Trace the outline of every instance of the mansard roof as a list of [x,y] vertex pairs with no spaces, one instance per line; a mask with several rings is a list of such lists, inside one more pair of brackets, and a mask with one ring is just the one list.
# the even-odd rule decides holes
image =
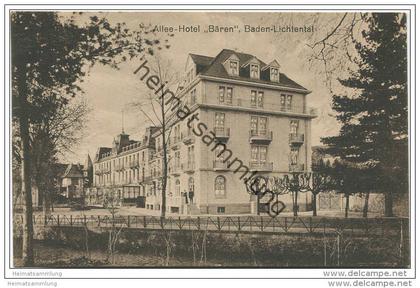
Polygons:
[[195,64],[205,67],[197,74],[201,75],[225,78],[233,79],[257,83],[267,84],[298,89],[305,90],[309,93],[310,91],[301,85],[289,78],[284,73],[280,73],[279,82],[268,81],[266,80],[246,77],[240,73],[240,76],[229,75],[223,65],[223,64],[232,54],[236,55],[239,59],[240,63],[239,64],[240,67],[255,58],[260,62],[261,67],[267,66],[267,64],[259,59],[255,56],[250,54],[239,52],[233,50],[227,49],[223,49],[219,54],[214,57],[210,57],[201,55],[194,54],[190,54]]

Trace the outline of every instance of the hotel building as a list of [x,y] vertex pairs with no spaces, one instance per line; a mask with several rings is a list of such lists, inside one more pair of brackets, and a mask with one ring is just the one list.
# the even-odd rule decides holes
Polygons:
[[[286,173],[311,170],[311,120],[316,117],[314,110],[308,107],[306,98],[310,91],[289,78],[282,72],[279,64],[276,60],[266,63],[252,55],[224,49],[215,57],[190,54],[185,65],[185,80],[180,85],[176,95],[198,119],[188,128],[189,117],[182,121],[176,121],[171,124],[170,142],[168,144],[169,164],[166,193],[168,214],[230,214],[257,213],[256,197],[247,192],[242,175],[242,168],[235,172],[240,165],[246,165],[250,173],[257,170],[260,175],[280,176]],[[122,203],[137,203],[137,206],[151,211],[161,210],[162,150],[162,136],[159,127],[148,127],[142,140],[136,141],[130,140],[129,135],[122,133],[115,138],[111,148],[103,147],[99,148],[94,162],[94,185],[99,199],[108,187],[113,187]],[[208,146],[198,134],[198,123],[204,123],[208,130],[213,132],[216,143],[224,143],[233,153],[232,157],[223,152],[223,145]],[[309,210],[311,194],[301,194],[299,201],[300,211]],[[282,200],[291,211],[292,195],[282,195]],[[139,78],[149,72],[145,68],[138,71]]]

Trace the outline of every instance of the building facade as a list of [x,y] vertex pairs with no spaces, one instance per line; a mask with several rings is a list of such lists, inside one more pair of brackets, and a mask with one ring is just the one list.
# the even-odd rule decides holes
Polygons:
[[[267,64],[252,55],[224,49],[215,57],[190,54],[185,65],[185,80],[180,84],[176,96],[192,112],[188,117],[177,120],[170,124],[170,139],[167,149],[169,156],[166,196],[167,202],[166,211],[175,214],[229,214],[256,213],[256,197],[247,192],[244,179],[253,173],[264,175],[280,176],[286,173],[310,170],[311,164],[311,120],[316,117],[314,110],[307,107],[307,95],[311,92],[295,82],[282,73],[279,63],[274,60]],[[162,150],[162,131],[156,127],[150,127],[141,141],[133,141],[124,133],[117,137],[112,148],[101,147],[98,151],[94,166],[94,186],[99,189],[113,186],[123,201],[132,197],[139,199],[140,207],[154,211],[161,210]],[[310,202],[310,195],[302,194],[300,201],[300,211],[305,210]],[[137,70],[139,77],[146,78],[150,72],[145,64]],[[291,195],[283,195],[283,201],[290,210],[292,200]],[[207,141],[203,134],[211,135],[212,141]]]

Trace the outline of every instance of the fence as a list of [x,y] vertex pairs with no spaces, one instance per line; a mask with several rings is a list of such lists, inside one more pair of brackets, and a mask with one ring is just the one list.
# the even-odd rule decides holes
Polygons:
[[[333,233],[348,234],[364,236],[395,236],[408,237],[409,226],[409,222],[407,218],[331,218],[305,217],[275,217],[275,218],[264,216],[224,216],[218,217],[214,216],[198,217],[168,217],[164,218],[156,216],[94,216],[53,215],[45,217],[41,215],[35,215],[33,219],[34,225],[53,226],[72,226],[109,227],[114,226],[130,228],[145,229],[172,230],[187,230],[225,232],[264,233],[272,233],[276,234],[287,233],[298,233],[329,234]],[[14,225],[22,225],[23,221],[23,215],[19,214],[14,216]]]

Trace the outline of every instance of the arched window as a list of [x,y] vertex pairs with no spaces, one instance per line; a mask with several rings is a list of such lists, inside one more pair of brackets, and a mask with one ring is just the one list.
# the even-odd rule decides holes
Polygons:
[[190,177],[188,181],[188,191],[190,192],[194,192],[194,178],[192,177]]
[[176,179],[175,184],[175,196],[180,196],[180,183],[179,179]]
[[226,180],[224,176],[223,176],[220,175],[215,178],[215,195],[219,197],[224,197],[226,194]]

